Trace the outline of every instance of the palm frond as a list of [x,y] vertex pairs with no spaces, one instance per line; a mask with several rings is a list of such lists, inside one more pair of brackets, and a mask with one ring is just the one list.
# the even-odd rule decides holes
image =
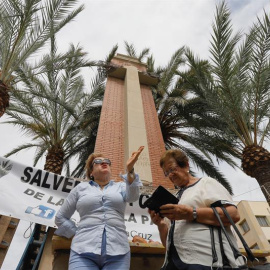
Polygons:
[[109,61],[110,63],[112,59],[115,55],[118,49],[118,44],[114,45],[113,47],[109,53],[105,58],[105,62],[109,63]]
[[0,42],[1,46],[1,75],[0,79],[5,82],[10,81],[12,73],[25,62],[28,58],[39,50],[51,36],[51,29],[53,24],[54,33],[58,32],[60,29],[77,16],[83,9],[82,5],[76,9],[71,11],[69,10],[78,2],[74,0],[49,0],[45,2],[40,0],[27,1],[24,5],[19,1],[4,0],[0,6],[0,29],[1,37]]
[[46,145],[45,143],[43,144],[39,144],[37,147],[37,149],[35,153],[33,164],[33,166],[36,166],[39,160],[43,157],[44,157],[44,155],[48,149],[49,147],[49,145]]
[[148,56],[148,55],[150,51],[150,49],[148,48],[144,48],[140,53],[137,58],[138,58],[138,59],[141,63],[145,57]]
[[29,143],[28,144],[24,144],[19,146],[15,148],[11,151],[4,155],[6,156],[3,157],[8,157],[19,152],[23,150],[26,150],[33,147],[39,147],[39,144]]
[[124,41],[126,52],[127,52],[129,56],[136,58],[137,54],[135,48],[133,44],[130,44],[126,41]]

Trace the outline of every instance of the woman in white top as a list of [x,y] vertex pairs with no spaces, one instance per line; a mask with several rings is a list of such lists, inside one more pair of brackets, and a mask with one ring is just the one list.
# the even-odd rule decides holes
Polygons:
[[[161,206],[159,214],[149,210],[153,222],[158,226],[162,243],[167,249],[165,261],[162,269],[171,270],[210,270],[223,265],[217,229],[214,231],[215,246],[219,260],[213,264],[212,251],[212,247],[210,233],[210,225],[215,226],[220,226],[220,225],[211,208],[211,204],[222,200],[223,205],[229,213],[234,222],[238,222],[240,218],[237,208],[233,203],[230,194],[217,180],[207,177],[200,178],[192,176],[189,172],[189,162],[187,157],[181,150],[176,149],[166,151],[162,156],[160,160],[160,165],[166,175],[174,185],[180,188],[178,194],[179,200],[179,204],[169,204]],[[244,262],[242,257],[235,258],[226,238],[223,235],[224,249],[230,265],[232,269],[238,269]],[[221,208],[217,207],[218,214],[226,227],[226,229],[235,247],[237,247],[236,241],[230,229],[230,224],[223,212]]]
[[[140,147],[138,151],[134,152],[127,162],[126,167],[128,173],[122,176],[125,182],[116,182],[111,179],[111,163],[109,159],[100,154],[94,154],[90,155],[86,163],[86,175],[90,181],[81,183],[73,188],[56,216],[55,222],[58,227],[55,233],[68,238],[75,236],[72,240],[70,257],[69,262],[69,270],[79,269],[108,270],[116,269],[119,270],[128,270],[130,266],[130,250],[124,220],[124,215],[126,203],[138,200],[139,196],[139,187],[142,185],[138,175],[134,173],[134,164],[145,147]],[[77,227],[71,218],[76,209],[81,217]]]

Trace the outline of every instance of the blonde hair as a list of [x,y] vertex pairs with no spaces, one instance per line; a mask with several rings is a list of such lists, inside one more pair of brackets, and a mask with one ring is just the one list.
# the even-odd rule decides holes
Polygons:
[[91,153],[93,154],[89,155],[88,160],[87,158],[85,167],[86,173],[87,180],[88,178],[90,181],[91,174],[93,170],[93,160],[98,157],[104,157],[104,155],[100,153]]

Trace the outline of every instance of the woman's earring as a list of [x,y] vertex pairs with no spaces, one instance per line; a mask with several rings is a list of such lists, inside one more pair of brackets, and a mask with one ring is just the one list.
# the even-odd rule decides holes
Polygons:
[[90,180],[93,180],[94,182],[94,176],[92,175],[90,175]]

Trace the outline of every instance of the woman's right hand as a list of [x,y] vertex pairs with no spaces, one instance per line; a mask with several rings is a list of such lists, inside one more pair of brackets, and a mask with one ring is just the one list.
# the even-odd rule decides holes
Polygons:
[[164,218],[160,216],[160,214],[153,211],[152,210],[148,209],[148,213],[149,213],[153,223],[156,225],[157,225],[159,232],[161,241],[164,247],[166,247],[166,241],[168,233],[168,227]]
[[159,226],[164,223],[164,218],[163,218],[159,215],[160,214],[155,212],[155,211],[148,209],[148,213],[149,213],[153,223],[158,226]]

